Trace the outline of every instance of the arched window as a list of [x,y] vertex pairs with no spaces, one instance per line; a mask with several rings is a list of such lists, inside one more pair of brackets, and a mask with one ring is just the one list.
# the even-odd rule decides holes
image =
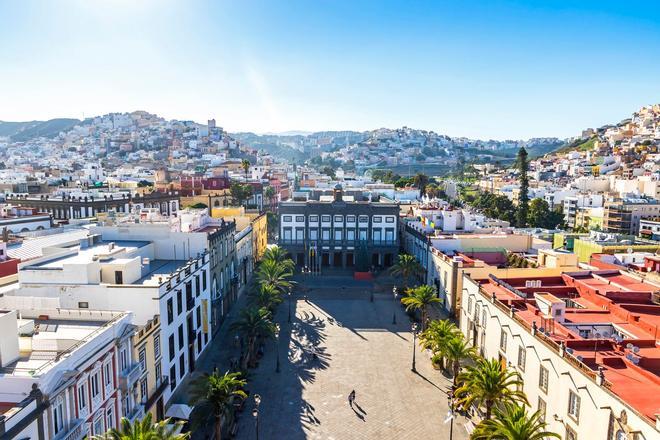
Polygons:
[[213,206],[216,207],[220,207],[220,201],[216,199],[214,202]]

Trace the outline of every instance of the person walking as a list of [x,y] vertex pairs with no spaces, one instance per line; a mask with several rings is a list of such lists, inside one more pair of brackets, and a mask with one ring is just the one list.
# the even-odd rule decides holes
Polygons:
[[351,407],[351,408],[353,407],[353,403],[355,399],[355,394],[356,394],[355,390],[352,390],[349,394],[348,398],[349,402],[349,404]]

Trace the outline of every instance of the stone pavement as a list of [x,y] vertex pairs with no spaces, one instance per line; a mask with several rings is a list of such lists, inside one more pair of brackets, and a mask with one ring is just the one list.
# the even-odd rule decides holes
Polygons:
[[[450,425],[443,423],[448,410],[446,393],[451,381],[431,367],[428,354],[417,351],[417,374],[411,372],[412,350],[412,335],[408,318],[399,304],[395,304],[390,293],[375,293],[373,303],[370,299],[373,283],[357,282],[347,277],[322,277],[298,280],[300,284],[293,306],[295,315],[292,324],[287,323],[287,301],[281,305],[276,318],[282,329],[278,345],[282,370],[276,374],[276,342],[268,342],[258,368],[251,370],[248,386],[251,396],[239,421],[238,439],[256,439],[255,419],[251,416],[254,394],[261,394],[262,402],[259,411],[259,438],[263,440],[330,439],[448,439]],[[453,439],[466,439],[465,419],[458,417],[454,424]],[[353,409],[347,399],[352,389],[357,393]],[[392,324],[392,312],[396,312],[397,324]]]

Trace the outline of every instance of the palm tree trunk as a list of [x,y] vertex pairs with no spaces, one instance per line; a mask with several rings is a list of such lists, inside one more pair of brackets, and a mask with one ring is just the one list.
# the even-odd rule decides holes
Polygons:
[[492,400],[486,400],[485,404],[486,406],[486,420],[490,420],[491,418],[491,414],[492,410],[493,402]]
[[455,387],[457,383],[457,377],[459,373],[460,367],[459,363],[456,361],[454,361],[453,364],[453,383]]
[[421,312],[422,323],[421,327],[422,331],[426,330],[426,306],[425,306],[423,307],[422,308],[422,314]]
[[216,414],[215,432],[215,436],[216,440],[221,440],[222,436],[222,418],[220,414]]

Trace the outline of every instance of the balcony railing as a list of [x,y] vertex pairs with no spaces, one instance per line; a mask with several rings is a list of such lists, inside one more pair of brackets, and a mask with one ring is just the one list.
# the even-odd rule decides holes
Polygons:
[[311,245],[315,244],[317,246],[358,246],[363,243],[369,246],[393,246],[398,245],[398,241],[396,239],[366,240],[336,240],[332,239],[328,240],[321,240],[293,239],[279,238],[279,244],[284,245]]
[[139,362],[135,362],[119,373],[119,388],[125,391],[131,388],[139,379],[141,375],[140,364]]
[[144,409],[144,405],[141,403],[136,403],[126,417],[131,423],[137,420],[141,420],[145,413]]
[[56,440],[79,440],[83,438],[86,434],[85,425],[83,419],[71,420],[71,429],[70,429],[60,437],[58,436],[55,437]]

